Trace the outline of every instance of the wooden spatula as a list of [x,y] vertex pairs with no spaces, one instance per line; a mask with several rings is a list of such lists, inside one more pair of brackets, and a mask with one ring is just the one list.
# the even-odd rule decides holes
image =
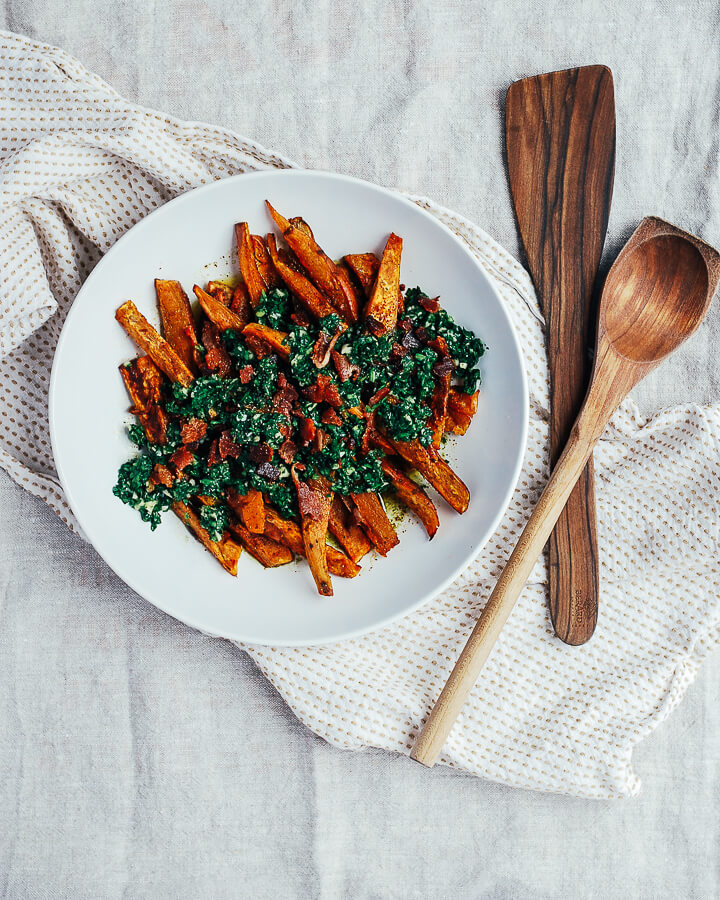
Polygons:
[[[587,66],[523,79],[512,84],[506,98],[506,142],[510,186],[528,265],[546,318],[551,392],[551,466],[556,463],[587,390],[591,366],[589,354],[595,324],[591,298],[605,238],[612,193],[615,150],[615,117],[612,73],[605,66]],[[549,540],[550,613],[556,633],[567,644],[580,645],[591,637],[597,620],[599,587],[593,466],[590,458]]]

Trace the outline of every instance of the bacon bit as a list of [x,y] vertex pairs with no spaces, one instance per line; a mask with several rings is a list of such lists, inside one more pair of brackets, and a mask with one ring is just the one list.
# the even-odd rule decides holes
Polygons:
[[448,356],[444,356],[433,365],[432,371],[436,376],[441,377],[450,374],[455,368],[452,358]]
[[308,312],[293,298],[293,303],[294,311],[290,317],[293,322],[300,327],[307,328],[311,323],[311,318]]
[[188,444],[197,442],[204,438],[207,432],[207,423],[197,418],[191,418],[181,423],[181,439],[184,444]]
[[365,456],[374,445],[375,425],[375,412],[371,412],[366,414],[365,421],[365,427],[361,442],[361,453]]
[[331,439],[327,432],[319,428],[316,431],[313,441],[313,448],[315,452],[320,452],[327,446]]
[[408,350],[399,343],[395,342],[392,345],[391,356],[397,360],[402,358],[407,355]]
[[273,449],[266,443],[260,443],[251,447],[248,454],[252,462],[258,465],[271,460],[273,456]]
[[230,309],[243,320],[243,325],[248,323],[250,319],[251,309],[250,299],[244,284],[240,284],[235,288],[230,305]]
[[344,354],[333,349],[330,353],[336,370],[341,382],[344,382],[360,373],[360,367],[350,362]]
[[219,443],[217,439],[212,441],[209,449],[208,456],[207,465],[212,466],[222,462],[219,454],[218,443]]
[[229,374],[231,367],[231,360],[220,339],[220,332],[216,325],[207,319],[203,324],[202,333],[202,342],[205,347],[207,352],[203,364],[204,368],[210,373],[214,373],[223,378]]
[[314,420],[300,416],[299,421],[299,432],[301,441],[305,447],[313,440],[317,429]]
[[241,368],[238,372],[238,376],[241,384],[247,384],[252,378],[255,373],[253,366],[248,364]]
[[298,449],[295,443],[291,439],[287,438],[281,445],[278,451],[279,456],[286,464],[290,465],[293,461]]
[[265,478],[270,481],[276,481],[279,477],[280,473],[278,468],[269,462],[264,462],[258,466],[256,470],[257,474]]
[[326,367],[330,360],[331,354],[336,343],[342,332],[338,331],[333,336],[321,331],[314,345],[311,358],[315,366],[319,369]]
[[401,283],[399,286],[399,291],[402,293],[404,293],[406,286],[405,284]]
[[420,326],[415,329],[415,338],[422,343],[427,343],[429,340],[429,336],[427,331],[424,326]]
[[336,385],[330,379],[329,375],[320,374],[314,384],[308,387],[303,389],[303,393],[307,398],[316,403],[327,402],[328,404],[337,408],[341,407],[343,402]]
[[173,465],[177,472],[181,472],[195,461],[194,455],[186,447],[182,446],[171,455],[169,460]]
[[390,386],[385,386],[376,392],[367,402],[367,406],[372,406],[378,403],[387,396],[390,392]]
[[235,459],[239,457],[242,448],[233,440],[230,432],[226,430],[221,433],[218,444],[218,449],[220,457],[224,460],[229,456]]
[[265,341],[261,340],[254,336],[245,334],[244,336],[245,344],[252,350],[259,360],[271,355],[272,351]]
[[329,407],[322,413],[321,418],[321,423],[328,425],[342,425],[342,420],[338,415],[333,408]]
[[412,330],[412,324],[410,320],[406,318],[398,320],[398,326],[403,332],[407,333]]
[[384,335],[386,330],[384,325],[377,319],[371,315],[365,319],[366,326],[373,336],[378,337]]
[[297,472],[299,467],[296,465],[291,468],[292,477],[296,487],[298,498],[298,504],[301,517],[319,521],[323,515],[323,496],[321,492],[313,489],[307,483],[300,481]]
[[171,471],[165,465],[158,463],[154,467],[149,480],[153,484],[161,484],[167,487],[171,487],[174,481],[174,477]]
[[402,347],[406,350],[415,350],[419,348],[421,344],[417,337],[412,331],[407,331],[404,335],[402,339]]
[[439,297],[431,298],[421,296],[418,298],[418,302],[428,313],[434,313],[438,312],[440,308]]

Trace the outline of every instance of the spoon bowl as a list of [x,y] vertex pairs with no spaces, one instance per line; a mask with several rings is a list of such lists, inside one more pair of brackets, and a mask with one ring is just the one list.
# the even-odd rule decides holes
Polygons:
[[608,275],[602,297],[601,324],[605,337],[617,354],[634,362],[646,364],[662,360],[695,331],[704,317],[710,300],[708,293],[708,267],[696,244],[679,234],[660,234],[643,241],[628,253],[622,253]]

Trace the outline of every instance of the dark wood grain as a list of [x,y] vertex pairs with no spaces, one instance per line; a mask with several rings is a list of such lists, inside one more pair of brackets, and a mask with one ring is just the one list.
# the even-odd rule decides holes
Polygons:
[[[614,175],[615,139],[614,91],[611,71],[603,66],[589,66],[522,79],[509,87],[506,105],[506,141],[510,186],[527,261],[546,319],[551,392],[551,465],[556,463],[586,393],[591,366],[589,354],[594,328],[592,295],[606,232]],[[568,644],[581,644],[590,638],[597,622],[599,583],[593,468],[590,458],[549,540],[550,613],[557,635]]]

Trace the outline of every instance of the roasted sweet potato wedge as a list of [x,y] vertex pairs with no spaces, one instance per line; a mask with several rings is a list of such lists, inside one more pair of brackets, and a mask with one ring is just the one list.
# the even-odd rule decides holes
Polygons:
[[469,489],[432,446],[427,448],[423,447],[418,441],[414,440],[410,442],[390,441],[396,452],[420,472],[423,476],[457,512],[462,513],[467,509],[469,502]]
[[387,334],[393,331],[397,324],[399,304],[400,269],[402,249],[402,239],[392,232],[386,244],[382,257],[373,289],[364,310],[364,318],[370,328],[376,335]]
[[314,236],[312,230],[307,222],[302,218],[303,217],[298,216],[290,219],[289,222],[292,226],[298,229],[308,236],[310,239],[314,240]]
[[263,535],[251,532],[245,526],[238,522],[230,523],[230,529],[248,553],[260,562],[265,568],[278,567],[292,562],[294,555],[288,547]]
[[265,527],[265,506],[263,497],[261,492],[254,488],[250,488],[247,494],[243,495],[231,488],[227,492],[227,501],[245,528],[253,534],[263,534]]
[[247,289],[252,307],[255,308],[258,304],[261,296],[266,287],[264,282],[258,270],[255,255],[255,250],[247,222],[235,224],[235,231],[239,264],[241,273]]
[[361,527],[353,522],[346,505],[335,495],[331,508],[329,520],[329,530],[352,560],[357,564],[374,546]]
[[237,566],[242,550],[241,546],[228,537],[224,537],[220,542],[212,541],[208,533],[202,525],[198,516],[187,504],[180,502],[175,502],[172,507],[173,511],[206,548],[232,576],[237,576]]
[[116,318],[133,340],[170,379],[187,387],[191,384],[194,378],[193,374],[169,343],[150,325],[131,300],[128,300],[117,309]]
[[338,313],[336,309],[326,297],[315,287],[313,283],[302,274],[291,267],[279,254],[274,235],[268,233],[267,244],[271,260],[276,270],[288,288],[307,309],[313,315],[319,319],[331,314]]
[[288,334],[258,323],[248,323],[243,330],[243,335],[255,341],[259,341],[267,345],[273,353],[284,359],[289,359],[290,353],[290,347],[288,341]]
[[357,515],[365,531],[379,553],[384,557],[395,546],[400,542],[397,535],[377,495],[369,492],[361,494],[351,494]]
[[383,459],[381,463],[382,469],[391,482],[393,490],[397,497],[416,514],[424,526],[431,540],[439,528],[439,520],[436,508],[427,494],[404,473],[387,459]]
[[439,354],[440,358],[433,368],[433,374],[435,381],[435,387],[430,402],[431,415],[428,424],[433,436],[432,445],[436,450],[440,448],[441,440],[445,432],[445,422],[447,414],[449,393],[454,366],[446,341],[443,337],[439,336],[428,343],[428,346]]
[[[274,508],[266,505],[265,534],[272,539],[281,543],[289,548],[295,554],[305,556],[305,548],[300,528],[295,522],[282,518]],[[326,546],[326,555],[329,573],[333,575],[350,578],[354,577],[361,571],[360,567],[342,552],[331,546]]]
[[119,367],[120,372],[133,405],[131,411],[139,420],[145,431],[148,441],[161,444],[166,442],[168,417],[162,405],[162,373],[148,356],[143,356]]
[[251,235],[251,240],[255,259],[256,267],[260,276],[264,283],[266,290],[270,290],[280,286],[282,282],[271,260],[264,238],[258,235]]
[[233,290],[229,285],[224,282],[212,280],[207,283],[205,291],[226,306],[230,306],[233,294]]
[[445,432],[464,435],[468,429],[473,417],[477,411],[479,391],[470,394],[451,388],[449,392],[445,426]]
[[196,354],[197,335],[196,326],[189,299],[178,281],[171,280],[155,279],[155,286],[164,337],[192,373],[196,373],[198,360]]
[[230,329],[242,331],[245,325],[242,318],[231,309],[205,291],[197,285],[194,285],[193,290],[203,310],[212,323],[222,331]]
[[230,308],[239,318],[242,322],[244,327],[250,319],[251,313],[251,306],[248,293],[244,283],[240,282],[234,287]]
[[302,481],[298,474],[297,468],[293,467],[291,471],[297,492],[302,534],[306,557],[319,593],[325,596],[333,596],[333,590],[328,568],[326,539],[328,532],[328,524],[333,495],[326,486],[317,482],[310,483]]
[[315,240],[307,223],[303,223],[303,227],[298,227],[275,210],[270,203],[266,201],[269,212],[287,243],[307,272],[312,283],[324,293],[331,300],[335,310],[350,322],[356,322],[358,306],[354,290],[346,273],[329,258]]
[[344,257],[344,261],[357,278],[361,285],[365,293],[366,298],[370,298],[380,265],[380,259],[372,252],[360,254],[349,254]]

